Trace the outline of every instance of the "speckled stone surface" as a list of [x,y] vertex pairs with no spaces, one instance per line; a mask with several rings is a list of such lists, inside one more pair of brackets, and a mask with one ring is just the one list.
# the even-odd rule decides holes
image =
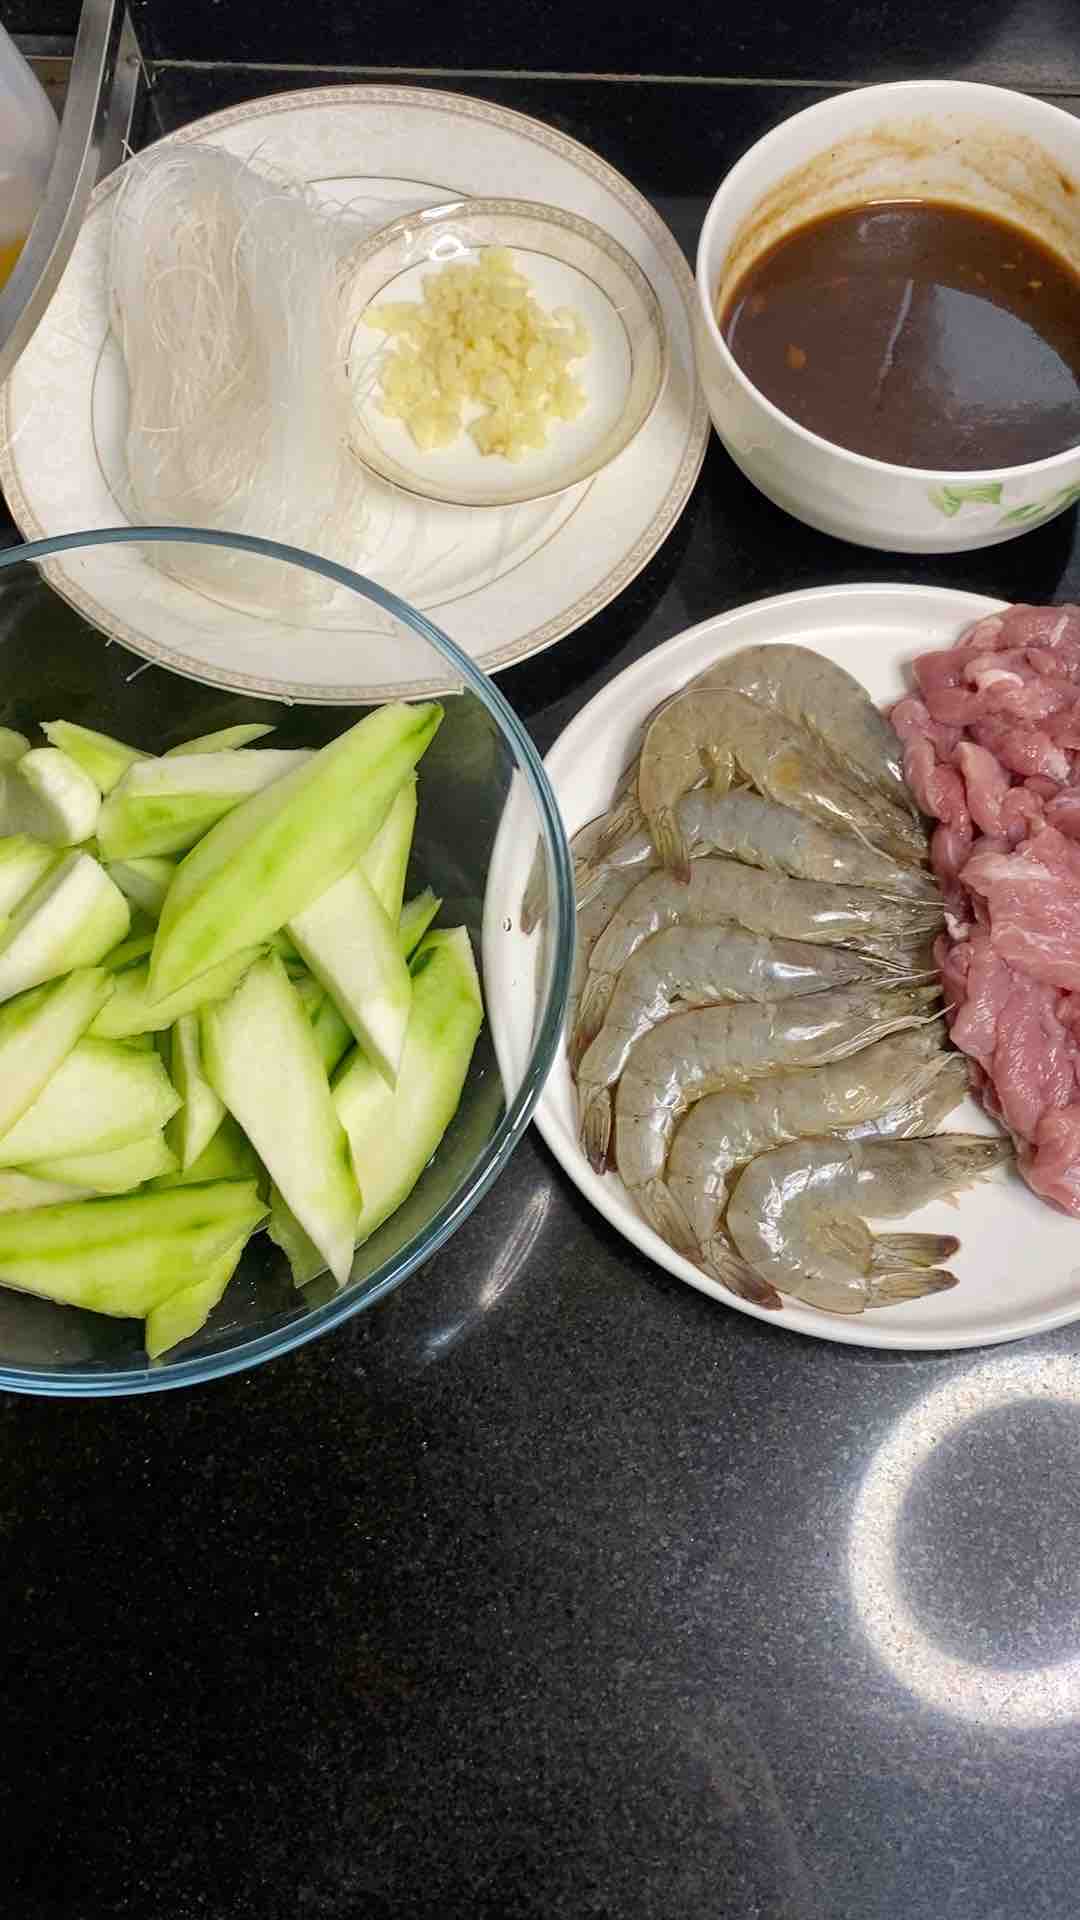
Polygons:
[[[649,1265],[592,1214],[531,1135],[495,1189],[440,1256],[393,1297],[326,1340],[249,1375],[188,1393],[98,1406],[0,1398],[0,1638],[4,1665],[0,1886],[14,1920],[874,1920],[1073,1920],[1080,1908],[1080,1328],[1012,1348],[952,1356],[881,1355],[812,1343],[725,1311]],[[936,581],[1033,600],[1080,595],[1075,515],[986,554],[931,562],[856,551],[800,528],[758,497],[714,447],[692,504],[664,551],[626,595],[582,632],[501,681],[545,746],[586,697],[630,659],[720,606],[833,578]],[[790,90],[702,91],[507,80],[469,86],[556,121],[624,166],[660,204],[689,249],[718,172],[795,101]],[[266,75],[165,70],[155,77],[156,124],[169,126],[266,86]]]

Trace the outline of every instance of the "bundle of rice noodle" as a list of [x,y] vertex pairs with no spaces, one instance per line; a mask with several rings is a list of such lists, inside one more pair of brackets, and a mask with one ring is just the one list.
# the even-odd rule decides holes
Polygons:
[[[320,210],[305,187],[278,179],[212,145],[166,143],[131,162],[113,214],[109,265],[112,326],[124,355],[131,397],[126,448],[131,518],[144,523],[185,525],[258,534],[344,561],[355,559],[362,512],[362,472],[347,445],[349,401],[342,262],[352,237],[340,216]],[[172,544],[146,548],[147,558],[177,578],[231,600],[288,614],[333,596],[334,587],[301,570],[226,550]]]

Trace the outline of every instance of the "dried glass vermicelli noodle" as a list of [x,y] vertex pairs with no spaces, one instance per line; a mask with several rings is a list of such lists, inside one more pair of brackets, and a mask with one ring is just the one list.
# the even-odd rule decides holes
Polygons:
[[[131,515],[145,523],[188,525],[257,534],[344,561],[356,556],[363,474],[346,443],[350,404],[340,268],[352,236],[339,218],[321,211],[303,186],[270,177],[215,146],[164,144],[132,162],[117,200],[111,231],[109,274],[112,327],[123,352],[130,391],[126,449]],[[147,557],[177,578],[235,600],[286,612],[332,597],[333,586],[302,570],[220,548],[170,545],[147,548]]]

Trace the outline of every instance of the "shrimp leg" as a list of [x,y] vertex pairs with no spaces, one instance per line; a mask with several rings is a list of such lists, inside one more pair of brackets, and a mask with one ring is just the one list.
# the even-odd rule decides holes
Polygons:
[[935,987],[862,985],[830,990],[781,1004],[722,1006],[676,1014],[651,1029],[632,1047],[616,1096],[616,1164],[623,1183],[651,1224],[673,1245],[693,1259],[698,1246],[689,1226],[663,1181],[674,1128],[692,1104],[725,1086],[759,1078],[783,1068],[821,1065],[855,1052],[874,1040],[920,1023],[938,991]]
[[711,925],[729,919],[756,933],[814,943],[853,946],[889,958],[893,945],[911,943],[940,926],[944,915],[940,903],[898,902],[870,890],[778,876],[729,860],[704,858],[693,862],[687,884],[664,872],[655,872],[631,887],[592,948],[571,1051],[579,1060],[603,1023],[620,971],[645,939],[669,926]]
[[612,1093],[636,1040],[670,1013],[676,1001],[689,1008],[739,1001],[782,1001],[880,976],[883,963],[857,951],[775,939],[732,925],[671,927],[648,938],[623,967],[601,1030],[592,1041],[576,1069],[582,1145],[595,1172],[606,1168],[613,1115]]
[[953,1236],[922,1234],[873,1235],[861,1215],[900,1216],[938,1196],[956,1192],[1013,1155],[1008,1140],[947,1133],[923,1139],[870,1143],[806,1138],[757,1157],[739,1175],[727,1210],[727,1227],[740,1253],[761,1276],[782,1291],[830,1312],[851,1313],[955,1286],[955,1277],[939,1267],[960,1245]]
[[969,1092],[969,1072],[966,1057],[955,1051],[941,1053],[933,1077],[924,1088],[901,1100],[878,1116],[835,1131],[843,1138],[871,1143],[876,1140],[913,1138],[933,1134],[942,1121],[959,1105]]

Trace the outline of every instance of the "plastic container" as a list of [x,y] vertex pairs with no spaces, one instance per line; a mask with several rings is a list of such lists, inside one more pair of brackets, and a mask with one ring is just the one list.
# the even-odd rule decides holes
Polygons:
[[45,92],[4,28],[0,25],[0,288],[7,281],[24,243],[45,190],[53,160],[58,132],[57,119]]

